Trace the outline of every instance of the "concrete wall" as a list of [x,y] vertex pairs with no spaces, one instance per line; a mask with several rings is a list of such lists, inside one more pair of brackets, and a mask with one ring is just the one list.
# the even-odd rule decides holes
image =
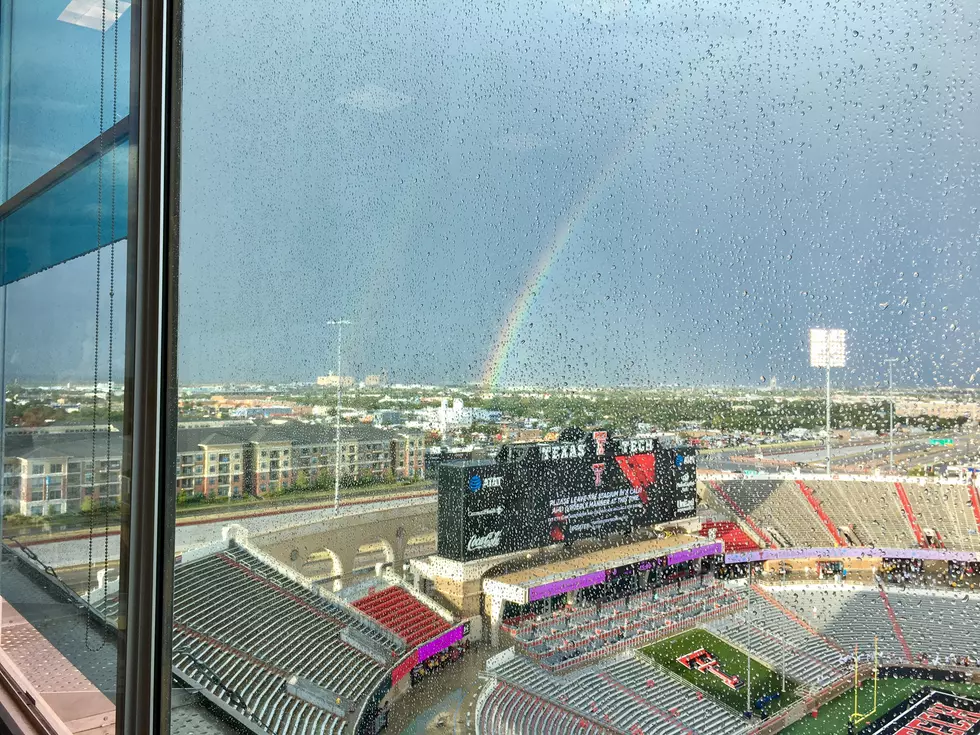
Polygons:
[[393,572],[403,577],[406,545],[410,538],[435,531],[436,525],[436,500],[426,499],[416,504],[406,505],[358,514],[346,514],[335,517],[328,511],[318,511],[323,519],[301,525],[251,537],[250,541],[283,564],[308,577],[311,571],[311,555],[322,552],[328,552],[341,577],[339,588],[350,581],[358,551],[363,546],[379,543]]

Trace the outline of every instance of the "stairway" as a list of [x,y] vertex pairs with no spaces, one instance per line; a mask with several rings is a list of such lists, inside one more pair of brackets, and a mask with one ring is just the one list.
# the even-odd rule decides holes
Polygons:
[[976,488],[974,480],[972,478],[969,484],[969,488],[971,503],[978,531],[980,533],[980,497]]
[[887,613],[896,636],[908,661],[913,663],[913,654],[906,640],[900,624],[888,597],[883,585],[879,582],[879,593]]
[[928,544],[917,520],[907,493],[902,483],[896,481],[894,484],[896,488],[900,501],[906,517],[912,529],[917,542],[920,548],[928,548]]
[[801,480],[797,480],[796,483],[802,493],[816,513],[834,540],[836,546],[841,547],[848,546],[844,538],[843,538],[835,525],[827,514],[811,489]]
[[764,532],[738,504],[721,486],[721,484],[715,481],[710,481],[709,484],[716,494],[723,499],[732,510],[738,518],[745,522],[768,547],[774,549],[778,547],[770,536]]

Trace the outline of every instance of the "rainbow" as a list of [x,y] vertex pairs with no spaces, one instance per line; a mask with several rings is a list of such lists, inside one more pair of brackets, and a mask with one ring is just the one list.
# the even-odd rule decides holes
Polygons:
[[577,226],[584,218],[589,209],[618,170],[626,155],[622,153],[605,166],[578,198],[559,223],[552,238],[539,257],[535,265],[525,280],[510,311],[504,321],[482,373],[482,384],[489,387],[497,385],[502,371],[520,329],[524,324],[537,297],[546,282],[548,274],[559,255],[569,243]]
[[548,275],[562,251],[566,248],[577,228],[598,198],[650,132],[654,131],[665,118],[666,102],[672,98],[676,100],[693,86],[693,72],[670,93],[664,95],[659,105],[649,111],[648,115],[635,126],[585,189],[577,198],[559,223],[553,235],[525,280],[497,335],[492,349],[482,371],[481,384],[491,389],[498,385],[501,374],[515,343],[518,334],[547,280]]

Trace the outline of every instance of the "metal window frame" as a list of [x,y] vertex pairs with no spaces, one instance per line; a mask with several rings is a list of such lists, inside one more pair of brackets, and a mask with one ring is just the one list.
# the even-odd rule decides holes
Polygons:
[[172,612],[176,480],[177,364],[177,315],[180,68],[178,48],[181,30],[180,3],[175,0],[135,0],[130,8],[132,60],[130,94],[130,141],[130,180],[126,308],[127,312],[123,473],[121,500],[123,516],[120,531],[120,581],[121,649],[117,681],[117,734],[169,733],[171,700]]

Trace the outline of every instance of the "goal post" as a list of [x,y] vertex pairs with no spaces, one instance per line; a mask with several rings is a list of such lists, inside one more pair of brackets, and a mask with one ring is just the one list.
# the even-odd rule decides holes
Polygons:
[[854,653],[854,708],[853,713],[849,716],[850,724],[849,731],[853,732],[856,726],[864,722],[869,718],[876,714],[877,710],[878,676],[878,639],[875,635],[873,642],[873,696],[872,709],[864,713],[860,712],[858,699],[859,689],[859,667],[858,646],[855,644]]

